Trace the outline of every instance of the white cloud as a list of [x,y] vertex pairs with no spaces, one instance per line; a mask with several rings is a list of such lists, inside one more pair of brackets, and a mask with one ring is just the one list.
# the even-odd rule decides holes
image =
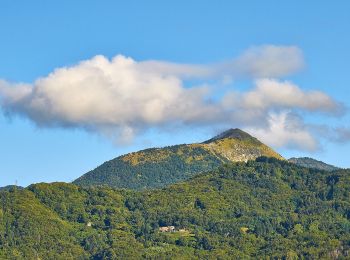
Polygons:
[[30,94],[32,90],[32,86],[29,84],[11,84],[5,81],[0,79],[0,99],[2,96],[4,104],[2,105],[7,105],[6,101],[11,102],[16,102],[21,100],[28,96]]
[[294,108],[298,108],[310,111],[314,111],[330,113],[337,113],[341,109],[340,105],[327,95],[319,91],[309,91],[307,92],[302,90],[296,85],[287,81],[282,82],[274,79],[261,79],[256,81],[256,88],[243,94],[241,97],[241,105],[243,108],[254,109],[267,109],[273,107]]
[[296,72],[304,67],[304,63],[302,51],[298,47],[292,46],[285,46],[266,45],[247,49],[242,55],[234,59],[223,62],[206,65],[192,64],[182,64],[163,61],[158,61],[154,60],[139,62],[138,67],[143,71],[150,73],[155,73],[163,75],[171,75],[183,78],[221,78],[226,81],[229,78],[237,78],[246,77],[250,78],[273,77],[282,77]]
[[319,145],[316,139],[312,135],[309,131],[304,124],[301,119],[291,113],[286,111],[283,111],[279,113],[269,113],[268,118],[268,126],[263,128],[246,128],[247,131],[251,133],[259,139],[264,141],[265,143],[274,147],[284,147],[292,149],[297,149],[301,150],[314,151],[318,149]]
[[324,113],[328,115],[339,115],[343,110],[343,106],[324,93],[319,91],[304,91],[294,84],[287,81],[281,81],[273,79],[260,79],[255,81],[255,87],[245,92],[230,92],[225,95],[221,104],[227,111],[231,111],[230,115],[233,120],[247,124],[258,126],[266,125],[269,112],[274,111],[279,111],[289,109],[305,111],[315,113]]
[[339,127],[334,130],[335,132],[335,137],[332,139],[335,140],[336,142],[347,143],[345,142],[350,142],[350,128],[346,127]]
[[331,125],[317,124],[313,124],[312,127],[312,131],[319,136],[327,140],[332,142],[345,144],[346,143],[350,142],[350,128],[346,126],[340,126],[332,127]]
[[[208,126],[236,126],[252,129],[265,141],[275,146],[294,146],[305,149],[311,149],[316,146],[308,132],[298,124],[293,125],[289,115],[281,113],[284,109],[334,113],[340,106],[326,94],[316,91],[306,92],[290,82],[267,79],[257,79],[253,89],[243,93],[231,92],[218,101],[213,98],[212,87],[204,85],[207,78],[224,79],[241,77],[282,76],[302,68],[303,62],[300,50],[295,47],[271,46],[250,49],[233,61],[208,65],[179,64],[160,61],[136,61],[131,58],[119,55],[110,60],[102,56],[97,56],[70,67],[58,68],[46,77],[39,78],[32,84],[13,84],[0,80],[0,105],[7,114],[28,117],[40,127],[68,127],[81,128],[100,133],[113,139],[117,138],[121,142],[128,142],[141,132],[150,128],[163,128],[170,125],[183,126],[203,125]],[[196,78],[204,84],[198,86],[185,86],[184,81],[189,78]]]
[[278,77],[285,76],[294,72],[298,71],[304,67],[304,63],[302,51],[298,47],[292,46],[286,46],[264,45],[266,46],[255,47],[251,48],[246,51],[237,59],[233,63],[233,69],[237,72],[234,74],[238,74],[250,76],[257,78],[272,77]]
[[209,90],[205,87],[184,88],[180,79],[173,76],[163,76],[156,73],[146,73],[138,68],[138,63],[131,59],[118,55],[110,61],[102,56],[97,56],[90,60],[84,61],[74,67],[58,69],[46,77],[36,80],[32,87],[19,85],[11,86],[2,82],[0,90],[5,108],[21,114],[28,116],[39,125],[48,126],[54,125],[73,126],[92,128],[102,128],[110,126],[125,127],[136,127],[140,125],[150,124],[154,125],[177,121],[190,121],[203,120],[214,116],[219,110],[205,101],[205,96]]

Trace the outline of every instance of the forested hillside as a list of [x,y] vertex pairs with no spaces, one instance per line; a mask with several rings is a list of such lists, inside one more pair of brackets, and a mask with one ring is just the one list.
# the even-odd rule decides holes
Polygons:
[[[263,157],[253,161],[227,164],[214,171],[198,175],[187,181],[173,185],[163,189],[142,191],[118,190],[106,187],[95,187],[85,188],[66,183],[34,184],[23,190],[14,189],[0,192],[1,199],[0,220],[0,258],[11,259],[131,259],[139,258],[152,259],[210,259],[257,258],[273,257],[281,259],[312,258],[348,258],[350,253],[350,170],[339,170],[331,172],[301,167],[284,161]],[[174,226],[175,232],[160,232],[159,227]]]
[[292,158],[288,159],[289,162],[294,163],[300,166],[311,168],[319,169],[322,170],[331,171],[338,170],[339,168],[335,166],[328,164],[325,163],[321,161],[316,160],[312,158],[306,157],[302,157],[300,158]]
[[24,188],[16,185],[6,185],[8,186],[0,187],[0,191],[9,191],[15,188],[18,189],[22,189]]
[[231,162],[253,160],[260,156],[267,156],[282,159],[281,156],[252,136],[239,129],[230,129],[211,139],[203,143],[178,145],[161,148],[152,148],[124,155],[116,158],[105,163],[93,170],[85,174],[72,183],[83,186],[101,185],[105,185],[118,188],[125,188],[139,190],[143,190],[153,188],[161,188],[174,183],[185,180],[197,174],[215,169],[224,163]]

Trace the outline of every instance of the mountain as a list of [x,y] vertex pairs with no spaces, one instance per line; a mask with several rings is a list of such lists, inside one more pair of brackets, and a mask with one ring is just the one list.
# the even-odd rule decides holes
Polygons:
[[161,148],[152,148],[120,156],[105,163],[77,179],[73,183],[81,186],[102,185],[107,185],[113,187],[140,190],[154,188],[161,188],[173,183],[185,180],[199,173],[212,170],[218,167],[224,163],[231,162],[253,160],[261,156],[275,157],[282,160],[282,157],[270,148],[262,143],[258,140],[247,133],[239,129],[230,129],[209,140],[202,143],[186,144],[172,146]]
[[15,185],[6,185],[8,186],[0,187],[0,191],[9,191],[15,189],[23,189],[23,187]]
[[288,162],[270,158],[257,158],[256,161],[229,163],[213,171],[197,175],[186,181],[172,185],[162,189],[139,191],[114,189],[109,187],[83,187],[65,183],[39,184],[32,185],[22,190],[1,191],[0,197],[0,259],[258,259],[347,259],[350,254],[350,170],[338,170],[330,172],[302,167]]
[[316,160],[312,158],[306,157],[302,157],[300,158],[292,158],[288,159],[289,162],[305,167],[309,168],[313,168],[322,170],[331,171],[338,170],[339,168],[335,166],[327,164],[321,161]]

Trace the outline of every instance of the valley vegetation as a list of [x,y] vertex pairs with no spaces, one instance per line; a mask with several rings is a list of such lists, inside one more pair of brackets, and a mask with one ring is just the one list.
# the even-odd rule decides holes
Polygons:
[[[190,177],[190,179],[163,188],[139,191],[127,189],[118,189],[106,186],[85,187],[67,183],[35,184],[23,189],[12,188],[0,192],[1,205],[0,212],[0,259],[176,259],[221,259],[244,258],[312,259],[349,258],[350,251],[350,170],[336,170],[332,172],[302,167],[277,158],[259,157],[255,161],[227,163],[216,169]],[[175,232],[160,232],[159,227],[175,226]]]

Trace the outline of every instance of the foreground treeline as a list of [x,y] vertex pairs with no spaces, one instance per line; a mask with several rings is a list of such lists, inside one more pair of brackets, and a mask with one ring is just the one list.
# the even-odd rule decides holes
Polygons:
[[[188,181],[159,190],[138,192],[126,190],[116,190],[106,187],[82,188],[71,184],[61,183],[31,185],[24,190],[14,189],[1,192],[0,227],[0,259],[135,259],[139,258],[158,259],[199,259],[268,258],[295,259],[300,258],[350,258],[350,170],[342,170],[330,172],[304,168],[276,159],[260,158],[257,162],[239,163],[224,166],[213,172],[199,175]],[[175,232],[160,232],[158,227],[175,226]]]

